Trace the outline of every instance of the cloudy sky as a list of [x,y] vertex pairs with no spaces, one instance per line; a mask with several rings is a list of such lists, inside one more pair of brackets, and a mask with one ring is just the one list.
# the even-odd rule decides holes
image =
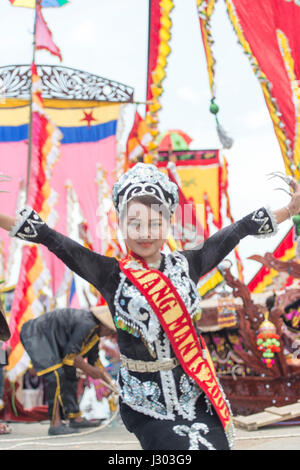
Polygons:
[[[234,140],[233,148],[225,154],[229,164],[230,191],[232,213],[236,220],[265,204],[275,209],[288,203],[288,196],[282,192],[273,190],[279,183],[267,180],[267,172],[284,170],[281,154],[259,84],[251,69],[249,61],[241,49],[226,13],[223,0],[219,0],[212,23],[216,68],[217,102],[220,108],[219,121]],[[71,0],[68,5],[62,8],[44,9],[44,16],[62,53],[64,66],[73,67],[128,84],[135,89],[135,99],[142,102],[145,98],[146,84],[148,26],[148,0]],[[175,128],[181,129],[193,138],[192,149],[219,148],[220,144],[216,133],[214,117],[209,113],[210,95],[206,66],[195,4],[196,0],[176,0],[172,15],[172,52],[168,59],[167,77],[164,81],[165,91],[162,100],[163,109],[160,113],[160,131]],[[0,0],[0,66],[31,63],[32,55],[33,10],[11,7],[9,0]],[[274,237],[262,240],[248,237],[240,243],[240,253],[244,262],[246,281],[250,280],[261,265],[246,258],[255,253],[262,254],[275,248],[292,224],[288,221],[280,226],[279,234]],[[42,64],[59,64],[59,60],[46,52],[38,51],[35,62]],[[135,106],[129,105],[127,126],[130,127]],[[142,114],[144,110],[141,105],[138,109]]]

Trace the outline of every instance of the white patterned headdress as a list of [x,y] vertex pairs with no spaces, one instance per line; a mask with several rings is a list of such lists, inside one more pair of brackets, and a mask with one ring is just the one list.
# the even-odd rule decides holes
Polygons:
[[171,215],[175,212],[178,201],[178,189],[176,184],[170,181],[167,175],[159,170],[155,165],[151,164],[138,163],[129,170],[114,184],[113,191],[113,200],[115,208],[119,214],[122,212],[122,208],[126,206],[132,199],[141,196],[151,196],[157,199],[162,204],[168,207]]

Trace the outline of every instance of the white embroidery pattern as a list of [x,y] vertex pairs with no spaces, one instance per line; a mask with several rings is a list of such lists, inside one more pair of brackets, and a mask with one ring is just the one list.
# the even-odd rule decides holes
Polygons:
[[253,213],[252,220],[260,224],[260,225],[257,231],[257,235],[253,236],[260,238],[264,238],[272,236],[276,234],[278,230],[278,225],[276,221],[275,215],[273,213],[270,208],[261,208]]
[[[175,410],[185,419],[192,421],[196,416],[196,402],[202,392],[196,384],[192,384],[184,373],[175,380],[174,374],[171,370],[158,372],[157,377],[162,385],[162,392],[165,405],[160,404],[165,408],[160,410],[158,406],[153,407],[153,400],[137,400],[134,396],[137,389],[141,392],[142,388],[138,384],[137,378],[128,373],[121,373],[121,380],[126,379],[126,393],[122,393],[122,398],[126,404],[137,411],[161,419],[175,419]],[[125,275],[121,271],[120,276],[121,280],[115,296],[116,316],[122,319],[128,325],[132,326],[135,331],[139,331],[140,336],[145,340],[148,349],[153,356],[159,360],[171,358],[171,346],[168,338],[161,327],[155,314],[145,299],[134,285],[129,283]],[[197,311],[199,303],[199,297],[196,286],[189,277],[187,259],[177,251],[165,256],[165,268],[163,272],[171,280],[185,304],[191,316]],[[130,267],[140,269],[133,260]],[[163,398],[154,396],[156,400]]]
[[155,381],[142,381],[130,374],[125,367],[121,366],[120,370],[120,374],[123,383],[120,395],[123,400],[128,406],[137,411],[155,418],[158,419],[174,419],[173,415],[168,413],[166,408],[159,400],[161,393],[161,391],[158,385]]
[[174,426],[173,430],[177,434],[181,436],[188,436],[190,443],[189,450],[199,450],[199,443],[204,446],[209,450],[216,450],[214,447],[202,434],[206,435],[210,431],[207,425],[203,423],[194,423],[191,427],[184,425],[180,425]]
[[[128,281],[124,273],[120,272],[120,282],[114,300],[117,318],[121,318],[124,323],[132,328],[139,333],[146,343],[149,350],[152,356],[156,357],[154,346],[154,342],[158,340],[159,334],[161,330],[160,324],[155,314],[145,298],[139,291],[139,290]],[[195,283],[189,278],[188,267],[188,263],[185,257],[177,252],[173,252],[165,257],[165,265],[164,274],[169,277],[184,302],[192,318],[199,307],[200,298]],[[134,260],[130,262],[130,268],[141,269],[141,265]]]
[[[115,303],[116,312],[116,316],[124,321],[128,325],[133,327],[145,341],[149,350],[153,357],[155,357],[154,343],[158,338],[159,333],[161,330],[160,324],[155,314],[144,297],[141,294],[135,286],[129,284],[125,274],[121,272],[120,275],[120,283],[116,292],[114,303]],[[125,299],[127,299],[127,308],[126,303]]]

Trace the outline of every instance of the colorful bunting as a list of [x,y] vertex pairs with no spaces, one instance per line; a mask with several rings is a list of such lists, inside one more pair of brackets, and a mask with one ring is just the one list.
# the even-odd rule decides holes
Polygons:
[[136,162],[140,156],[142,158],[147,152],[147,145],[152,139],[149,126],[147,125],[145,121],[136,111],[133,125],[128,137],[126,149],[126,161],[124,170],[126,170],[131,164]]
[[[41,91],[41,83],[34,63],[32,69],[32,136],[31,169],[29,191],[27,201],[30,206],[39,213],[50,226],[56,223],[56,214],[53,208],[56,198],[50,183],[53,168],[59,157],[59,145],[61,134],[45,113]],[[50,274],[43,260],[40,247],[33,245],[24,247],[23,251],[20,275],[15,291],[11,312],[10,327],[12,334],[8,344],[12,350],[7,368],[8,377],[12,383],[17,379],[18,375],[24,372],[29,364],[29,359],[20,341],[20,333],[22,325],[27,321],[44,313],[44,308],[39,299],[41,291],[44,285],[50,282]]]
[[15,382],[19,375],[23,374],[29,366],[30,360],[20,341],[20,332],[23,325],[26,321],[37,317],[44,313],[44,308],[39,298],[42,292],[42,288],[50,282],[50,274],[44,264],[40,249],[36,246],[24,246],[23,250],[21,268],[17,285],[14,294],[13,302],[11,311],[9,327],[12,334],[8,344],[11,349],[9,356],[9,362],[7,368],[7,376],[11,382]]
[[171,11],[175,4],[170,0],[151,0],[149,12],[149,33],[147,87],[147,101],[152,103],[147,105],[146,119],[146,123],[150,126],[152,138],[147,147],[147,153],[144,157],[144,163],[149,163],[158,159],[156,138],[159,133],[158,128],[158,112],[161,108],[160,98],[163,92],[163,88],[162,83],[166,76],[166,72],[167,58],[171,51],[169,43],[171,38]]
[[[5,241],[5,275],[4,279],[5,283],[5,287],[9,288],[15,285],[17,281],[17,276],[19,270],[17,264],[21,258],[20,254],[22,250],[21,244],[17,238],[11,238],[9,244],[6,236]],[[16,189],[17,197],[15,209],[12,213],[16,213],[24,207],[26,199],[26,191],[25,186],[24,179],[20,179],[18,186]]]
[[214,99],[215,96],[215,61],[212,50],[213,41],[211,33],[211,17],[214,11],[216,0],[197,0],[197,6],[199,18],[201,32],[207,64],[209,83],[211,94]]

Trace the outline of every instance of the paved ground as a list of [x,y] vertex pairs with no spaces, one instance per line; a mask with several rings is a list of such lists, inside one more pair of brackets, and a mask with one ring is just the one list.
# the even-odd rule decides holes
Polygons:
[[[67,436],[53,437],[48,436],[48,422],[36,423],[10,423],[12,430],[12,434],[0,436],[0,450],[86,450],[108,450],[106,451],[141,450],[140,446],[135,437],[126,430],[124,426],[116,420],[104,428],[95,429],[84,431],[79,434]],[[300,426],[276,426],[278,427],[266,428],[250,432],[238,429],[237,430],[236,450],[300,450]]]

